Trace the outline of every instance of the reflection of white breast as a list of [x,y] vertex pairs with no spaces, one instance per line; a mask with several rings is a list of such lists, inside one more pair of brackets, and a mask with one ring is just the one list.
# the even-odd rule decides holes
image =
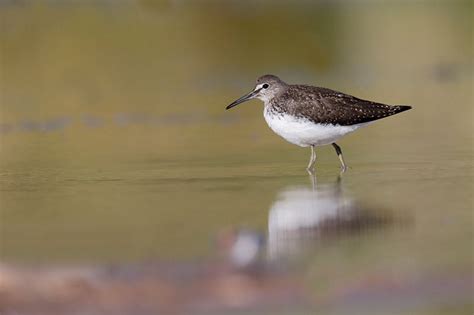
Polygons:
[[276,133],[291,143],[304,147],[312,145],[317,145],[315,146],[330,144],[334,142],[341,137],[363,126],[367,125],[367,123],[358,124],[349,126],[345,126],[326,124],[318,124],[306,119],[300,118],[287,114],[273,113],[267,110],[268,106],[265,104],[264,114],[264,118],[271,129]]
[[281,193],[277,201],[274,202],[270,209],[268,221],[268,253],[271,259],[281,255],[294,254],[300,249],[304,247],[304,243],[314,238],[315,233],[319,233],[323,225],[329,221],[340,219],[350,215],[353,208],[352,200],[343,197],[333,190],[314,191],[306,188],[294,188]]

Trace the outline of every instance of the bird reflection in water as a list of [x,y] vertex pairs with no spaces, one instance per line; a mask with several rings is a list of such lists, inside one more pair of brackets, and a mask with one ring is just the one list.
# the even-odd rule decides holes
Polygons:
[[310,174],[311,187],[288,187],[281,191],[269,210],[268,227],[268,237],[267,252],[270,260],[287,257],[297,257],[304,253],[310,253],[314,246],[324,241],[352,233],[363,233],[372,228],[389,224],[392,220],[390,215],[385,211],[380,211],[364,207],[353,199],[343,188],[341,175],[339,175],[334,183],[326,184],[317,184],[316,175]]
[[272,263],[280,259],[293,258],[301,258],[304,253],[311,253],[317,246],[327,241],[353,234],[365,233],[374,228],[390,225],[394,220],[390,213],[383,209],[365,207],[345,192],[340,174],[334,183],[318,184],[315,175],[310,174],[311,186],[290,186],[285,188],[278,194],[269,211],[268,222],[268,233],[266,238],[261,232],[253,230],[236,228],[226,229],[219,236],[219,246],[224,253],[229,263],[238,269],[271,268]]

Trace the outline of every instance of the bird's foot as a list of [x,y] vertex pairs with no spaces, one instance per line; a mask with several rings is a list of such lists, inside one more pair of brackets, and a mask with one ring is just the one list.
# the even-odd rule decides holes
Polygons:
[[350,169],[352,168],[346,165],[344,165],[340,167],[340,173],[341,175]]

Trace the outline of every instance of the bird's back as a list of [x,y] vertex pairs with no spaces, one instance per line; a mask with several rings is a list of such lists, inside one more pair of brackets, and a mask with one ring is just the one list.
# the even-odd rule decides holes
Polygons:
[[364,123],[376,120],[396,114],[411,108],[410,106],[402,105],[392,106],[365,100],[340,92],[325,88],[305,85],[289,85],[285,92],[271,100],[269,110],[275,114],[284,113],[297,117],[307,119],[315,123],[322,124],[329,124],[346,126]]

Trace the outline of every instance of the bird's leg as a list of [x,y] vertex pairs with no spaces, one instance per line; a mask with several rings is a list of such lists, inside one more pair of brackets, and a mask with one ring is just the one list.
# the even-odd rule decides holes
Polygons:
[[341,171],[344,172],[346,171],[347,167],[344,161],[344,160],[341,148],[335,143],[332,143],[332,144],[335,149],[341,163]]
[[316,190],[317,180],[315,172],[309,171],[308,171],[310,179],[312,186],[312,191],[315,191]]
[[307,167],[307,171],[311,174],[310,175],[314,173],[314,167],[316,159],[316,154],[315,150],[314,145],[311,145],[311,155],[309,163]]

